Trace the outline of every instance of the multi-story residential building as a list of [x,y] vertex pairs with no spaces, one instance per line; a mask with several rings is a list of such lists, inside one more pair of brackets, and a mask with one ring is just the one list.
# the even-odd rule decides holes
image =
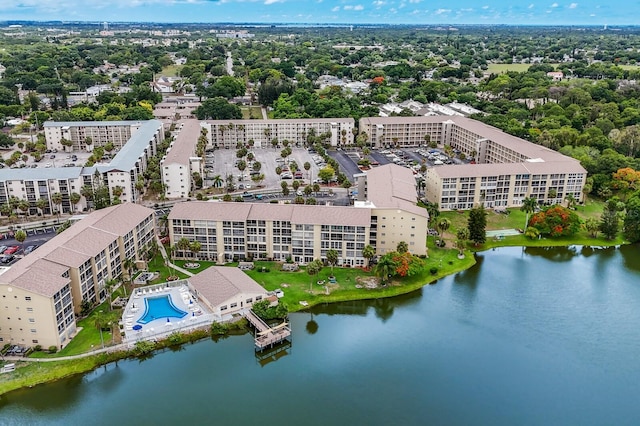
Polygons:
[[[0,169],[0,205],[7,203],[12,196],[29,201],[30,205],[28,213],[36,215],[40,212],[36,205],[38,198],[47,199],[48,205],[42,213],[49,214],[59,210],[64,213],[81,211],[87,208],[88,202],[83,196],[75,206],[70,201],[70,193],[81,193],[81,188],[86,185],[93,186],[105,184],[110,190],[111,196],[116,187],[122,188],[122,193],[119,198],[123,202],[137,202],[141,194],[136,188],[137,180],[147,168],[150,158],[157,153],[157,145],[162,141],[164,134],[162,123],[156,119],[136,124],[137,128],[131,135],[126,144],[120,147],[115,157],[108,163],[103,163],[90,167],[81,167]],[[58,192],[62,194],[62,204],[56,207],[51,201],[51,195]],[[115,126],[122,129],[121,122],[116,122]],[[133,125],[129,121],[129,129]]]
[[[214,260],[220,263],[241,259],[272,259],[282,261],[290,259],[296,262],[305,263],[326,257],[327,250],[334,249],[339,252],[339,265],[362,266],[366,263],[361,251],[369,242],[371,216],[369,209],[356,209],[351,207],[317,206],[286,204],[280,205],[255,203],[195,202],[187,202],[174,205],[169,216],[169,234],[172,244],[183,238],[201,243],[201,250],[195,255],[200,259]],[[175,256],[189,258],[193,253],[177,251]]]
[[181,120],[196,119],[196,117],[193,113],[194,110],[202,104],[196,98],[169,98],[155,105],[153,114],[155,118],[164,122],[169,123]]
[[53,238],[0,274],[0,305],[4,314],[0,317],[0,344],[9,343],[27,346],[34,345],[64,347],[76,334],[76,315],[80,312],[83,301],[98,303],[106,298],[106,281],[122,276],[124,259],[141,260],[154,237],[154,211],[130,202],[96,211]]
[[360,119],[360,130],[367,133],[372,144],[376,147],[409,147],[425,145],[435,141],[440,147],[448,145],[472,159],[472,164],[458,165],[444,165],[428,168],[426,175],[426,199],[438,203],[441,210],[469,209],[482,203],[487,207],[520,207],[525,198],[534,197],[542,204],[561,203],[569,193],[580,202],[583,198],[582,189],[586,180],[587,172],[578,161],[545,147],[515,137],[478,121],[462,117],[370,117]]
[[[94,147],[103,146],[110,142],[113,144],[115,149],[119,149],[129,141],[132,135],[144,125],[147,121],[98,121],[76,122],[62,122],[48,121],[43,124],[48,149],[63,151],[92,151]],[[62,139],[70,141],[74,144],[70,147],[66,147],[61,143]]]
[[341,146],[353,144],[353,131],[355,123],[352,118],[323,118],[319,119],[280,119],[258,120],[222,120],[208,121],[201,123],[208,130],[207,135],[210,145],[217,148],[235,148],[238,141],[246,145],[251,139],[256,147],[271,147],[274,139],[281,143],[286,140],[293,144],[301,145],[305,143],[308,135],[313,134],[318,136],[323,134],[327,135],[327,139],[331,146]]
[[410,169],[396,165],[389,165],[375,168],[354,176],[358,193],[354,204],[355,208],[366,208],[371,210],[371,221],[370,244],[375,247],[378,254],[383,254],[396,250],[399,242],[403,241],[407,243],[411,253],[418,255],[427,255],[426,242],[428,227],[428,214],[425,208],[417,206],[417,200],[416,181]]
[[396,165],[387,165],[359,176],[359,186],[364,197],[353,206],[318,206],[286,204],[208,202],[188,202],[175,205],[169,216],[169,234],[172,245],[183,238],[201,243],[200,251],[195,254],[188,251],[177,251],[175,255],[186,258],[195,257],[221,263],[239,259],[271,259],[283,261],[289,258],[296,262],[307,263],[316,259],[326,259],[326,252],[331,249],[338,250],[340,265],[363,266],[366,262],[361,250],[370,243],[379,255],[395,250],[400,241],[407,242],[410,251],[417,255],[426,255],[427,211],[416,206],[417,197],[415,180],[409,170]]
[[188,197],[194,183],[193,178],[194,173],[203,174],[203,169],[202,158],[197,156],[196,151],[198,140],[201,135],[201,126],[199,121],[195,120],[188,120],[179,124],[176,129],[177,133],[166,154],[160,162],[160,167],[162,175],[162,180],[165,187],[165,196],[168,198],[184,198]]

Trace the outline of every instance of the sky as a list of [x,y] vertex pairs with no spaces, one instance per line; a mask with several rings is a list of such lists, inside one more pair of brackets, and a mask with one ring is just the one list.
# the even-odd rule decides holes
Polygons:
[[640,25],[640,0],[577,0],[573,1],[503,0],[0,0],[0,20],[34,20],[137,22],[180,22],[287,23],[402,24],[458,24],[595,25]]

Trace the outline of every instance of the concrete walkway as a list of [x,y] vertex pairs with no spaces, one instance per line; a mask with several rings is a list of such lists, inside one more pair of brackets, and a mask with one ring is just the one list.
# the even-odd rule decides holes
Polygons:
[[520,235],[520,232],[516,229],[503,229],[499,230],[496,230],[486,231],[486,236],[488,237],[492,237],[509,236]]
[[164,260],[165,265],[174,269],[190,277],[194,275],[195,274],[191,272],[172,263],[169,258],[165,248],[163,244],[162,244],[158,235],[156,233],[156,240],[161,253]]
[[130,345],[124,343],[116,345],[98,349],[80,354],[76,355],[59,357],[49,358],[30,358],[26,357],[6,356],[2,358],[6,361],[10,361],[17,362],[15,361],[26,362],[52,362],[70,360],[79,359],[103,353],[113,352],[121,350],[128,350]]

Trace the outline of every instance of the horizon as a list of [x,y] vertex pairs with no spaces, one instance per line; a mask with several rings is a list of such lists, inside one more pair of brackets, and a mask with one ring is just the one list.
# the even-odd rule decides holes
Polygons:
[[[28,22],[143,23],[170,24],[207,24],[238,23],[261,25],[287,24],[292,25],[444,25],[567,26],[638,26],[633,17],[640,15],[640,2],[624,3],[620,1],[601,2],[597,0],[568,1],[564,2],[551,0],[543,2],[528,1],[521,4],[505,4],[498,0],[486,0],[480,3],[474,0],[360,0],[136,0],[114,0],[108,5],[99,0],[26,0],[16,3],[1,0],[3,4],[3,22],[22,21]],[[124,15],[130,19],[123,20]]]

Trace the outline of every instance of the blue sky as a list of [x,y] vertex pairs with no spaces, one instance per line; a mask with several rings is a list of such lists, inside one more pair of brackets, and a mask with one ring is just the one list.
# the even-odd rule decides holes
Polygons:
[[350,23],[445,24],[588,24],[593,25],[640,24],[640,0],[615,1],[593,0],[557,1],[454,0],[188,0],[0,0],[0,20],[62,20],[107,21],[201,22],[320,23]]

